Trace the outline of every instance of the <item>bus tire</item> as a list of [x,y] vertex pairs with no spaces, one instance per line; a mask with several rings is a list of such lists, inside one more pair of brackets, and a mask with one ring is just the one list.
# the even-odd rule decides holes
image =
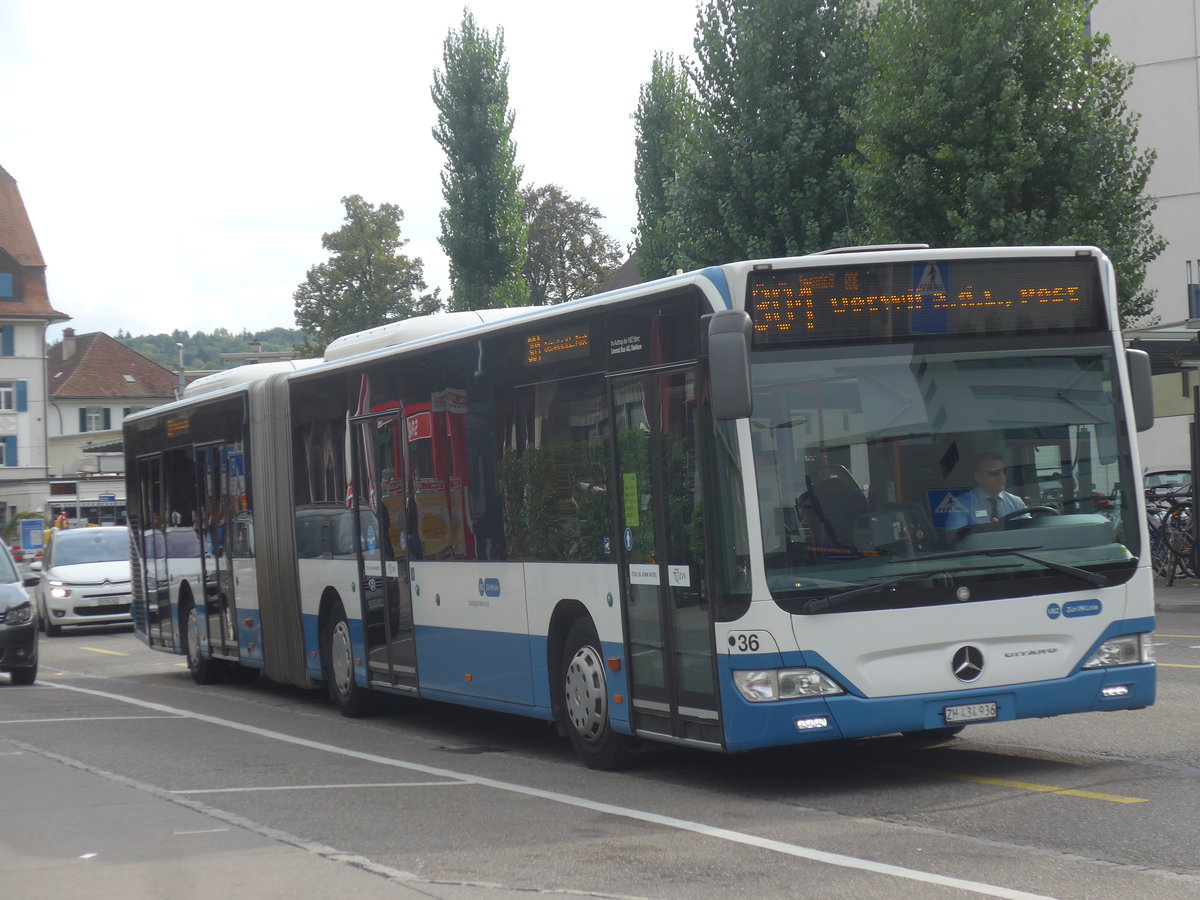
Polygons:
[[331,609],[322,638],[322,649],[327,668],[327,684],[330,697],[345,717],[356,718],[372,715],[378,708],[377,697],[368,689],[358,685],[355,679],[353,648],[348,622],[342,604],[338,601]]
[[185,611],[185,626],[183,634],[184,651],[186,656],[188,668],[195,683],[203,685],[219,683],[225,679],[227,673],[224,661],[203,657],[201,649],[201,616],[195,604],[189,604]]
[[609,698],[606,677],[605,662],[596,630],[588,618],[579,618],[571,626],[564,641],[559,678],[560,713],[563,728],[567,732],[576,753],[588,768],[609,771],[626,767],[632,760],[632,739],[613,730],[608,712]]

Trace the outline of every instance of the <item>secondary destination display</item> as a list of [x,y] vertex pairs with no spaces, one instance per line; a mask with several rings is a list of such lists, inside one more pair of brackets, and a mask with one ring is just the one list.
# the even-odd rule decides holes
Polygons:
[[526,363],[531,366],[537,366],[555,362],[587,357],[590,351],[590,343],[588,327],[583,326],[575,328],[543,331],[525,337]]
[[891,340],[937,335],[1002,335],[1089,331],[1104,327],[1097,261],[1090,257],[984,259],[831,266],[784,271],[764,270],[751,272],[747,291],[755,345],[846,339]]

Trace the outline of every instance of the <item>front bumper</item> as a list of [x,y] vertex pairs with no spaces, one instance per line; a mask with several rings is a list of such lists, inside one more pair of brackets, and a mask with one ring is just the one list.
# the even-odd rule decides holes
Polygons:
[[104,591],[84,586],[68,585],[72,593],[65,599],[46,598],[45,603],[49,623],[56,626],[121,624],[132,622],[131,608],[132,596],[130,588],[124,585],[122,590]]
[[35,621],[20,626],[0,626],[0,671],[10,671],[17,669],[30,668],[37,663],[37,631]]

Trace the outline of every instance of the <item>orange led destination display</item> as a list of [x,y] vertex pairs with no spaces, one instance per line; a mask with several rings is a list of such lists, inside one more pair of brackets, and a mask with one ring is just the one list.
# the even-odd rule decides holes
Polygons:
[[588,329],[584,326],[574,328],[551,331],[543,331],[526,336],[526,363],[531,366],[543,365],[555,362],[579,358],[588,356],[590,351],[590,342]]
[[1104,318],[1096,261],[1090,257],[955,260],[856,265],[784,271],[763,270],[750,273],[748,291],[754,343],[759,345],[837,339],[890,340],[940,335],[1024,334],[1087,331],[1103,328]]

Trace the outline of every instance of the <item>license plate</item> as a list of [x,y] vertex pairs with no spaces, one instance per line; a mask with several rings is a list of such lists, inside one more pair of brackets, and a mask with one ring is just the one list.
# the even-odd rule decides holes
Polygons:
[[958,723],[991,720],[997,718],[997,705],[994,701],[985,703],[971,704],[956,706],[949,706],[944,709],[944,718],[947,723]]

